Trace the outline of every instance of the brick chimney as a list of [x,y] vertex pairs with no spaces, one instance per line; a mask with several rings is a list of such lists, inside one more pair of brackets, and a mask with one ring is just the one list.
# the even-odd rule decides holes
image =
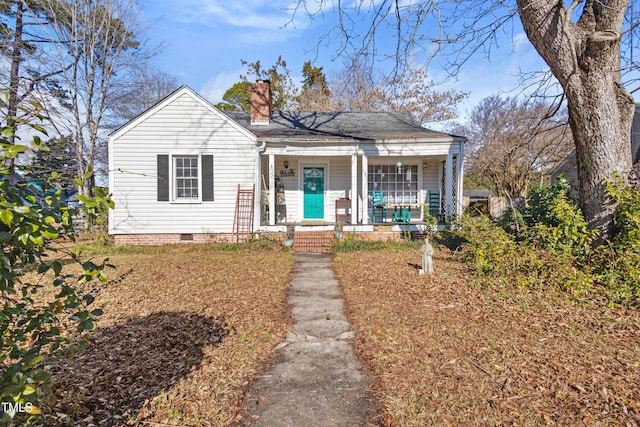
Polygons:
[[257,82],[251,85],[250,102],[251,124],[254,125],[268,125],[270,120],[272,105],[270,82],[267,80],[258,80]]

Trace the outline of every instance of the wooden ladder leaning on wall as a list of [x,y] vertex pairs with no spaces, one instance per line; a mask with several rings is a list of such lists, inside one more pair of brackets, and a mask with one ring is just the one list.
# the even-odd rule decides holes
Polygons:
[[253,185],[251,189],[241,189],[239,183],[238,186],[232,235],[232,242],[244,242],[249,240],[252,229],[253,220],[255,185]]

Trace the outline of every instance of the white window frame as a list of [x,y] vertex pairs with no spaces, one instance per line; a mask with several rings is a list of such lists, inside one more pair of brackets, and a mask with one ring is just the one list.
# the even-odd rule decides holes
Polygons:
[[[368,165],[367,177],[368,187],[368,197],[371,197],[372,191],[379,191],[384,190],[385,203],[419,203],[420,199],[420,183],[419,174],[420,170],[417,164],[413,163],[402,164],[403,171],[402,174],[397,173],[397,163],[375,162],[370,162]],[[410,193],[406,196],[398,197],[398,191],[399,185],[403,185],[407,183],[406,178],[402,181],[398,181],[397,177],[407,173],[406,168],[411,168],[411,179],[408,184],[415,184],[415,189],[410,189],[401,193]],[[386,174],[393,176],[397,179],[389,184],[393,184],[394,189],[392,193],[388,188],[384,189],[381,181],[377,181],[376,177],[378,169],[386,170]],[[380,184],[380,188],[373,188],[376,181]],[[415,192],[415,198],[411,197],[411,192]],[[389,171],[393,169],[393,173]]]
[[[170,199],[171,203],[182,204],[195,204],[202,203],[202,158],[201,153],[195,153],[182,152],[178,153],[170,153],[170,165],[169,169],[170,181]],[[176,162],[178,158],[197,158],[197,173],[198,197],[177,197],[177,189]]]

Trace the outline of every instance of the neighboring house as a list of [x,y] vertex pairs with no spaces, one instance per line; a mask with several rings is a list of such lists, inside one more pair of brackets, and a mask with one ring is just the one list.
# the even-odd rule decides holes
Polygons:
[[[574,149],[551,173],[551,182],[553,182],[561,175],[571,183],[573,189],[577,192],[577,184],[578,180],[577,173],[577,163]],[[635,104],[635,110],[631,132],[631,146],[632,164],[637,166],[640,161],[640,104]]]
[[[45,191],[43,187],[44,182],[42,180],[34,179],[27,177],[28,178],[23,178],[26,183],[26,187],[36,198],[36,202],[42,206],[47,206],[47,197],[53,197],[57,190],[54,186]],[[66,191],[61,189],[60,202],[71,208],[77,207],[78,201],[75,197],[78,192],[74,189]]]
[[[238,188],[245,190],[255,189],[251,231],[285,231],[287,226],[329,228],[338,220],[347,223],[345,229],[356,232],[374,231],[373,222],[414,229],[422,223],[423,205],[431,202],[429,210],[441,214],[461,214],[464,144],[465,138],[424,129],[409,113],[271,112],[271,94],[268,81],[253,84],[251,111],[222,112],[189,88],[182,87],[112,134],[109,140],[109,182],[115,205],[109,219],[109,233],[115,236],[116,243],[151,244],[205,240],[213,235],[227,239],[233,232]],[[371,206],[373,191],[384,193],[385,209]],[[411,211],[411,222],[398,224],[394,219],[408,221],[408,215],[393,218],[402,209],[403,214]]]

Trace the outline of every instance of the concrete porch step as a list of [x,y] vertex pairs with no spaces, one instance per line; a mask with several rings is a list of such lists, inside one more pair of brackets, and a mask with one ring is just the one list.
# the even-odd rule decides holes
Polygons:
[[332,243],[335,238],[333,231],[296,231],[293,240],[293,251],[301,253],[327,253],[331,252]]

